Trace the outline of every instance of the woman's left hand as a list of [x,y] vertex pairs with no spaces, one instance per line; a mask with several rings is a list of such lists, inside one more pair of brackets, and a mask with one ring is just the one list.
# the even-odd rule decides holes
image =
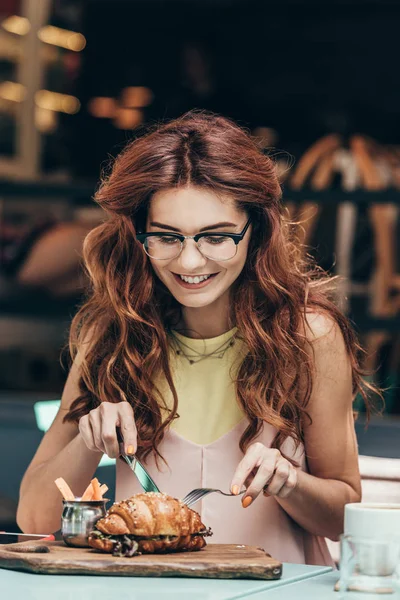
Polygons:
[[247,508],[261,492],[267,496],[275,496],[281,498],[287,498],[296,486],[297,482],[297,472],[295,467],[286,459],[282,455],[279,450],[266,447],[261,443],[257,442],[249,446],[244,457],[239,464],[232,480],[231,489],[233,493],[238,493],[245,485],[247,489],[243,497],[242,502],[243,507]]

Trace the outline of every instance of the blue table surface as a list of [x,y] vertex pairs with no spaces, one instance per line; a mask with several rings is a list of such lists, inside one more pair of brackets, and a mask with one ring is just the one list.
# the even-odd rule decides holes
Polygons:
[[[275,588],[268,591],[267,590],[252,594],[242,596],[242,599],[261,600],[340,600],[342,597],[341,593],[334,591],[334,586],[339,578],[339,571],[332,571],[305,579],[296,583],[291,583],[279,589]],[[394,594],[387,595],[367,593],[347,593],[345,597],[350,599],[354,597],[354,600],[381,600],[386,597],[391,600],[400,600],[400,591]]]
[[22,598],[26,600],[106,600],[112,599],[125,600],[183,600],[232,600],[242,598],[261,598],[270,594],[276,589],[281,590],[287,586],[330,572],[332,568],[284,563],[282,579],[274,581],[198,579],[192,578],[147,578],[99,576],[74,576],[40,575],[0,569],[0,599],[18,600]]

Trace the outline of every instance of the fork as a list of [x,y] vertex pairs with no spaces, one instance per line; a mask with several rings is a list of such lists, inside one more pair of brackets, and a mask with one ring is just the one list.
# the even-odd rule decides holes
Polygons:
[[210,488],[197,488],[188,493],[181,501],[188,506],[193,505],[201,499],[210,494],[216,492],[221,494],[225,496],[238,496],[243,494],[247,489],[241,490],[238,494],[234,494],[231,492],[228,493],[218,489]]

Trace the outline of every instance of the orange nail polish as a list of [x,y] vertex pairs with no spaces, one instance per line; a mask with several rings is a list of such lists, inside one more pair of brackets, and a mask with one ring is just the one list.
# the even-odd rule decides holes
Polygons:
[[134,449],[133,445],[129,445],[127,448],[127,452],[126,450],[127,455],[134,455]]
[[246,508],[253,502],[253,498],[249,496],[247,496],[243,499],[242,504],[242,505],[245,509]]
[[238,495],[239,491],[239,486],[237,485],[233,485],[231,489],[233,494],[236,495]]

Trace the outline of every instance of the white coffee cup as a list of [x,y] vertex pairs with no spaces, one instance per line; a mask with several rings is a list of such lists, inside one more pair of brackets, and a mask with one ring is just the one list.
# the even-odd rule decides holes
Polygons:
[[378,503],[350,503],[345,505],[344,534],[378,540],[396,537],[400,537],[400,504]]

